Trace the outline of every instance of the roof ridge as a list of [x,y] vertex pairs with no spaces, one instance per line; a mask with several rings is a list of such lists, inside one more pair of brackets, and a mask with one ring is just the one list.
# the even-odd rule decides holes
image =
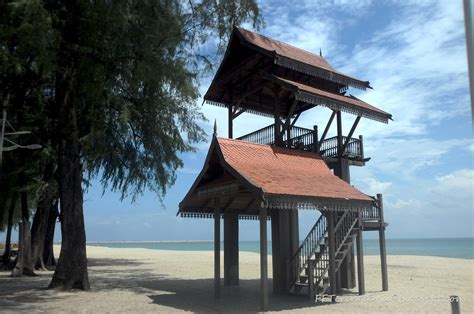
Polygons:
[[293,48],[301,51],[307,53],[314,55],[314,56],[323,60],[333,69],[327,71],[337,72],[333,67],[327,60],[327,59],[317,54],[299,47],[293,45],[282,41],[277,39],[272,38],[268,36],[249,30],[240,26],[236,26],[236,28],[255,34],[275,42],[277,42],[283,45],[292,47]]

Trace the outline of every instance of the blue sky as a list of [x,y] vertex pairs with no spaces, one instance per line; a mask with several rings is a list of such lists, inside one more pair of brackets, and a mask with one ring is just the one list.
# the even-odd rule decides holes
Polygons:
[[[362,120],[355,134],[364,134],[365,154],[373,158],[364,168],[351,167],[352,184],[367,194],[383,193],[385,201],[385,216],[390,225],[386,232],[388,238],[439,237],[473,237],[473,160],[474,144],[472,138],[463,17],[461,1],[373,1],[344,0],[324,1],[312,0],[293,4],[289,1],[259,1],[266,24],[260,33],[316,53],[321,49],[325,58],[340,71],[371,82],[374,90],[366,92],[350,91],[364,100],[393,114],[394,120],[387,125],[368,120]],[[211,220],[176,218],[178,205],[202,167],[209,143],[202,143],[197,153],[181,155],[185,165],[178,173],[176,184],[169,189],[162,206],[157,198],[149,191],[132,204],[130,198],[121,202],[118,194],[107,192],[103,195],[101,185],[96,181],[85,195],[84,202],[87,237],[89,241],[104,240],[173,240],[196,239],[209,240],[213,237]],[[234,121],[235,137],[272,123],[265,118],[244,114]],[[220,136],[227,136],[226,110],[204,104],[202,109],[209,120],[205,127],[209,134],[216,118]],[[323,108],[309,111],[297,123],[304,127],[326,123],[330,111]],[[240,222],[240,240],[258,240],[258,222]],[[304,212],[300,216],[300,232],[303,237],[315,221],[316,213]],[[355,117],[345,113],[343,123],[348,129]],[[201,93],[205,92],[209,83],[209,78],[201,81]]]

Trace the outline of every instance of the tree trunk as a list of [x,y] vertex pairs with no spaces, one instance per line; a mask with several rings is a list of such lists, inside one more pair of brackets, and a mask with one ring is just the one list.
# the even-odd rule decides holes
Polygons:
[[57,199],[53,204],[50,212],[45,239],[44,241],[43,260],[45,267],[51,270],[56,264],[53,247],[54,239],[55,227],[58,216],[59,218],[58,203]]
[[34,217],[32,226],[31,231],[31,242],[32,256],[35,269],[46,270],[43,259],[43,254],[45,242],[46,234],[48,226],[50,213],[52,210],[52,206],[51,201],[47,198],[41,200],[38,204],[36,212]]
[[50,216],[53,210],[53,203],[57,192],[57,188],[53,177],[54,173],[54,163],[49,163],[45,168],[42,180],[48,185],[38,203],[31,230],[31,236],[32,256],[35,269],[46,270],[45,264],[43,259],[46,235]]
[[11,235],[13,224],[13,216],[15,205],[16,205],[17,195],[14,191],[13,193],[8,213],[7,229],[6,238],[5,248],[4,253],[2,257],[2,261],[4,269],[7,270],[11,269],[11,260],[10,262],[11,256]]
[[59,288],[67,290],[76,288],[85,290],[89,288],[86,251],[86,240],[83,211],[82,174],[80,155],[81,151],[78,135],[76,97],[78,89],[78,70],[80,62],[79,46],[79,31],[81,14],[79,0],[64,2],[65,23],[62,31],[63,39],[58,57],[58,68],[56,80],[56,104],[58,108],[58,121],[57,125],[58,145],[58,177],[61,212],[60,219],[61,223],[62,241],[59,259],[49,288]]
[[30,228],[28,204],[27,193],[26,191],[20,192],[21,197],[21,201],[22,221],[19,227],[19,246],[17,263],[12,271],[12,276],[15,277],[24,275],[31,276],[35,276],[32,257],[31,252],[31,232]]

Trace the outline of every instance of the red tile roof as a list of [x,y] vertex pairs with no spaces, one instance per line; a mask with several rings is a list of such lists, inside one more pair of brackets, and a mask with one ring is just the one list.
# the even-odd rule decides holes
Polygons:
[[277,40],[273,39],[257,33],[250,31],[240,27],[236,27],[239,32],[248,42],[260,47],[268,51],[275,51],[279,55],[290,59],[294,59],[307,64],[319,67],[325,69],[329,71],[335,71],[333,67],[322,57],[312,53]]
[[[337,71],[321,56],[314,54],[310,52],[271,38],[265,36],[245,29],[237,26],[235,28],[242,38],[249,43],[262,49],[270,53],[274,53],[278,56],[304,64],[308,66],[315,67],[337,75],[342,81],[351,85],[355,84],[354,86],[363,89],[371,87],[368,81],[363,81],[352,77]],[[329,80],[334,80],[337,78],[335,77]]]
[[217,138],[218,143],[226,163],[257,188],[261,188],[265,194],[324,198],[365,201],[372,201],[372,199],[333,174],[322,159],[317,154],[313,153],[278,147],[257,144],[236,140]]

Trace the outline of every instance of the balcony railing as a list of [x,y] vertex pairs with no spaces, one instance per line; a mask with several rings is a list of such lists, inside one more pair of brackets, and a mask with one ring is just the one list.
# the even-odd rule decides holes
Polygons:
[[[285,147],[307,151],[317,152],[318,148],[317,145],[319,144],[319,152],[322,157],[331,158],[338,158],[338,142],[337,137],[334,137],[326,139],[320,143],[318,142],[316,130],[308,129],[294,126],[290,129],[289,138],[287,132],[282,133],[282,140]],[[273,124],[238,138],[236,139],[259,144],[270,145],[274,144],[275,136],[275,128]],[[344,151],[343,155],[351,159],[360,160],[364,159],[363,150],[363,143],[361,138],[351,138],[348,143]],[[347,137],[343,136],[343,143],[345,143]]]

